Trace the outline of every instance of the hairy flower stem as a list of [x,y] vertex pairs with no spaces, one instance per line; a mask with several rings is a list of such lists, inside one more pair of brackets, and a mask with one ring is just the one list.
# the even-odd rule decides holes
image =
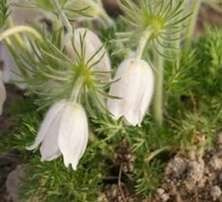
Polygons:
[[[156,78],[154,94],[153,107],[153,112],[155,121],[160,125],[158,126],[162,126],[163,120],[163,90],[164,72],[164,58],[158,53],[157,52],[154,56],[154,65],[156,69],[155,70],[156,75],[155,80]],[[158,49],[160,52],[164,52],[160,50],[164,48],[160,46],[159,45]]]
[[[155,84],[154,105],[154,111],[153,109],[154,114],[154,118],[159,125],[161,126],[163,121],[163,69],[164,61],[163,57],[159,54],[158,53],[155,55],[154,62],[155,63],[154,65],[156,69],[156,73],[155,80],[156,80]],[[141,59],[145,48],[147,43],[152,35],[152,31],[150,29],[146,29],[148,30],[145,30],[140,40],[137,50],[136,54],[136,58]],[[161,53],[163,47],[159,46],[158,49]]]
[[0,41],[1,41],[11,36],[16,34],[25,32],[29,33],[35,37],[36,38],[40,40],[42,40],[42,36],[34,29],[32,27],[26,26],[16,26],[11,28],[10,28],[0,34]]
[[67,17],[62,10],[60,5],[58,1],[59,0],[54,0],[55,6],[57,10],[57,11],[59,14],[63,23],[67,30],[67,31],[69,34],[72,33],[73,29],[72,30],[72,26]]
[[148,29],[144,31],[139,42],[139,43],[136,53],[136,57],[137,59],[141,59],[143,55],[145,47],[146,47],[146,45],[150,38],[152,34],[153,33],[149,30],[151,29]]
[[74,84],[73,89],[70,96],[70,100],[74,102],[78,102],[79,100],[78,101],[81,91],[83,82],[81,76],[79,79],[78,78]]
[[190,19],[191,19],[189,24],[188,29],[186,36],[186,47],[189,47],[191,45],[192,37],[194,33],[197,22],[198,17],[202,1],[203,0],[192,0],[192,5],[191,9],[192,11],[192,15]]

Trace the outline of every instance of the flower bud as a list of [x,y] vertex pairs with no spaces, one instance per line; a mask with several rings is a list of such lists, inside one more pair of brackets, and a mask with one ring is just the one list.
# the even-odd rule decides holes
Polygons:
[[64,100],[62,100],[51,107],[46,116],[41,126],[37,136],[33,145],[27,149],[35,149],[41,143],[40,151],[43,161],[49,161],[59,157],[62,153],[63,157],[65,166],[67,167],[71,164],[73,169],[76,170],[76,168],[80,159],[84,153],[87,145],[88,139],[88,124],[87,117],[85,111],[81,105]]
[[81,40],[79,39],[83,39],[84,52],[85,56],[85,60],[88,61],[90,58],[91,60],[89,64],[89,65],[93,65],[92,68],[94,71],[101,72],[105,74],[105,78],[108,79],[110,78],[111,64],[109,56],[102,43],[98,36],[93,32],[88,29],[84,28],[77,28],[74,32],[74,36],[72,36],[73,44],[70,38],[69,37],[71,36],[66,36],[65,43],[65,49],[68,55],[71,59],[74,59],[77,55],[73,47],[73,45],[75,46],[76,50],[80,55],[81,51]]
[[111,85],[110,94],[112,96],[118,97],[118,99],[109,98],[107,105],[108,109],[111,113],[116,120],[122,116],[126,119],[128,123],[134,126],[136,125],[140,125],[150,104],[152,98],[154,87],[154,77],[152,69],[146,61],[139,59],[130,58],[123,61],[120,65],[116,73],[115,78],[116,82]]

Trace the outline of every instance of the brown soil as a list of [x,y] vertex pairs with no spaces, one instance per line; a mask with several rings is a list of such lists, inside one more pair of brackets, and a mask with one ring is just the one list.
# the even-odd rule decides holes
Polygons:
[[[21,163],[20,156],[19,152],[15,150],[12,150],[5,153],[0,153],[0,202],[6,202],[8,201],[8,197],[6,191],[6,181],[9,174],[15,169],[17,165]],[[7,99],[4,108],[4,112],[2,116],[0,116],[0,139],[4,138],[3,136],[7,133],[8,135],[7,131],[12,131],[14,127],[14,119],[7,111],[7,109],[11,108],[11,105],[15,102],[17,102],[15,100],[23,99],[23,94],[21,91],[10,85],[7,85]]]
[[180,154],[176,155],[167,165],[165,171],[165,175],[163,180],[162,185],[157,191],[155,196],[152,202],[214,202],[222,202],[222,134],[219,134],[216,143],[215,148],[205,152],[203,156],[195,154],[190,157],[184,156]]

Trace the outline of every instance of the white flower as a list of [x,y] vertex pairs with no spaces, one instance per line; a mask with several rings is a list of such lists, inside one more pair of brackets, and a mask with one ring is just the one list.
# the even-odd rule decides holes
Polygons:
[[[66,39],[65,40],[65,49],[68,55],[72,60],[76,57],[76,53],[73,48],[73,43],[74,43],[75,46],[78,53],[82,52],[81,51],[81,45],[80,36],[83,40],[83,38],[85,34],[84,42],[85,54],[84,52],[86,61],[90,59],[93,55],[95,55],[91,61],[90,60],[90,64],[98,63],[93,66],[93,70],[100,72],[106,72],[108,76],[105,77],[109,80],[109,77],[111,69],[111,64],[109,56],[107,52],[103,46],[103,44],[97,35],[93,32],[88,29],[84,28],[78,28],[74,30],[74,34],[73,38],[74,40],[72,44],[68,35]],[[101,49],[97,54],[95,53],[100,49]]]
[[0,116],[2,113],[3,109],[3,105],[6,99],[6,92],[4,84],[2,78],[2,74],[0,70]]
[[120,65],[117,71],[115,78],[116,82],[111,85],[110,94],[112,96],[118,97],[118,99],[109,98],[107,105],[108,109],[111,113],[116,120],[122,116],[126,119],[128,123],[134,126],[136,125],[140,125],[150,104],[152,98],[154,87],[154,77],[152,69],[146,61],[138,59],[129,58],[123,61]]
[[71,101],[62,100],[51,107],[46,116],[41,126],[37,136],[33,145],[27,149],[31,150],[36,148],[41,143],[40,150],[42,161],[49,161],[59,157],[62,153],[63,157],[65,166],[67,167],[71,164],[73,169],[76,170],[77,165],[85,150],[87,145],[88,139],[88,126],[87,117],[84,109],[79,104],[70,102]]

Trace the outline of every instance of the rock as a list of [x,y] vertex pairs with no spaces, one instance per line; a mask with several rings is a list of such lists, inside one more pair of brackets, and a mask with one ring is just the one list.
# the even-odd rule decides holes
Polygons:
[[157,193],[159,198],[160,198],[162,202],[166,202],[169,201],[170,197],[169,194],[166,193],[164,189],[160,188],[158,190],[157,188]]
[[221,132],[217,135],[217,138],[216,143],[217,145],[221,150],[222,146],[222,132]]
[[210,164],[211,167],[215,170],[221,170],[222,168],[222,154],[220,153],[219,153],[215,155],[211,158],[209,165]]
[[210,193],[214,201],[218,200],[220,197],[222,193],[222,192],[219,186],[215,186],[211,188],[211,192]]
[[19,191],[19,187],[21,184],[21,180],[24,176],[25,174],[24,169],[24,165],[18,165],[15,170],[14,170],[8,175],[6,183],[6,187],[8,195],[8,199],[13,202],[19,202],[19,197],[18,195]]
[[198,185],[198,187],[202,187],[204,184],[205,179],[204,176],[204,171],[205,165],[203,160],[198,160],[200,161],[190,161],[188,167],[188,171],[187,176],[184,182],[185,186],[186,186],[187,190],[191,191],[195,189]]
[[176,156],[168,165],[165,172],[166,176],[168,176],[174,178],[179,178],[185,171],[187,167],[187,163],[186,159],[178,156]]

